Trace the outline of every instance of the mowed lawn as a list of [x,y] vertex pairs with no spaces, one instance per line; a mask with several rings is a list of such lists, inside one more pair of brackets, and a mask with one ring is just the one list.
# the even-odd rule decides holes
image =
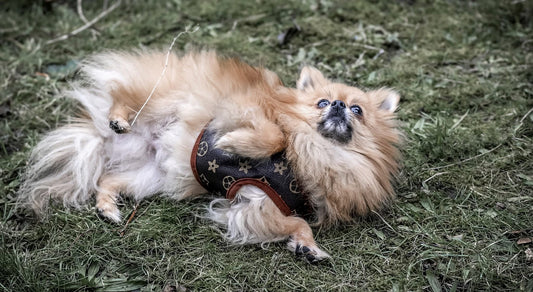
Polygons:
[[[11,291],[417,291],[533,291],[533,38],[532,27],[533,5],[532,1],[386,0],[382,1],[282,0],[191,1],[183,0],[7,1],[0,5],[0,290]],[[174,51],[209,48],[276,71],[288,86],[294,86],[300,68],[305,64],[316,66],[329,78],[367,89],[386,86],[400,91],[402,98],[398,113],[405,136],[402,170],[395,185],[398,198],[386,209],[367,218],[355,218],[353,222],[329,229],[314,229],[318,244],[333,257],[316,267],[287,252],[284,242],[267,245],[232,246],[225,241],[216,226],[202,218],[209,198],[179,203],[158,197],[141,202],[130,224],[115,225],[97,217],[93,205],[79,211],[54,206],[43,223],[15,210],[16,195],[29,152],[44,133],[68,122],[79,106],[60,95],[76,77],[77,63],[93,53],[109,49],[168,49],[175,35],[190,30],[176,40]],[[120,208],[125,216],[133,212],[136,202],[125,200]]]

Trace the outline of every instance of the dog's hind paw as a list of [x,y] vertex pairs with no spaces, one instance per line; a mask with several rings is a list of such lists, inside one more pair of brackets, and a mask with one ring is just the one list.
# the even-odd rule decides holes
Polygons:
[[116,205],[104,204],[97,204],[96,208],[99,216],[103,218],[111,221],[115,223],[120,223],[121,221],[121,215],[119,210]]
[[109,121],[109,126],[112,130],[118,134],[128,133],[130,131],[131,127],[129,123],[126,120],[119,118],[112,120]]
[[289,250],[293,251],[297,256],[302,257],[308,262],[312,264],[317,264],[322,261],[331,257],[319,248],[315,246],[307,246],[291,240],[288,244]]

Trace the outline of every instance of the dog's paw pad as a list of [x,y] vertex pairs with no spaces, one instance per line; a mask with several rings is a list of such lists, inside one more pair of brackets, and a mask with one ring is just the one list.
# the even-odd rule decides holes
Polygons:
[[99,217],[109,220],[115,223],[120,223],[121,221],[121,216],[120,212],[116,206],[98,206],[98,204],[96,210]]
[[118,134],[121,134],[129,132],[131,128],[129,124],[129,123],[124,120],[120,120],[118,119],[116,120],[110,120],[109,122],[109,126],[112,130]]
[[308,262],[311,264],[317,264],[322,261],[330,257],[329,256],[329,255],[318,248],[311,248],[307,246],[303,246],[298,243],[297,242],[294,252],[297,256],[303,256],[306,260]]

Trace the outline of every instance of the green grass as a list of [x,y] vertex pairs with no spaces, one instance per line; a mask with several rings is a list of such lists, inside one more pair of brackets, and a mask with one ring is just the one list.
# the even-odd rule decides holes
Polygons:
[[[533,6],[530,1],[333,1],[329,0],[217,1],[124,1],[119,8],[80,34],[47,46],[45,42],[84,25],[76,11],[76,1],[27,1],[4,2],[0,11],[0,241],[0,289],[8,291],[85,290],[95,291],[154,290],[170,289],[204,291],[214,290],[323,291],[456,291],[460,290],[533,291],[533,262],[525,253],[533,249],[533,243],[517,244],[520,238],[533,237],[533,41],[532,24]],[[207,199],[178,203],[160,198],[142,202],[134,220],[120,236],[121,227],[99,219],[93,209],[75,210],[53,208],[48,221],[37,222],[14,212],[14,199],[29,151],[42,134],[64,123],[76,110],[76,104],[61,98],[60,93],[75,76],[72,65],[90,54],[106,49],[167,48],[175,34],[197,24],[200,30],[177,40],[176,49],[214,48],[227,55],[236,55],[253,64],[263,65],[278,73],[287,84],[293,86],[300,66],[311,63],[333,79],[366,88],[390,86],[402,93],[399,115],[406,138],[403,168],[395,186],[399,197],[390,208],[377,215],[328,230],[315,230],[318,243],[334,257],[327,263],[314,267],[287,253],[282,242],[265,246],[229,246],[211,223],[197,216],[203,214]],[[83,1],[85,16],[90,20],[102,11],[103,1]],[[302,29],[287,44],[279,45],[276,37],[296,23]],[[123,213],[132,212],[134,202],[124,201]]]

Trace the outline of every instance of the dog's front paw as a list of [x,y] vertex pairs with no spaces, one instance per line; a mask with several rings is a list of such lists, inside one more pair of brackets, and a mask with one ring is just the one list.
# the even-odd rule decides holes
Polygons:
[[317,264],[322,261],[331,257],[327,253],[323,251],[315,245],[306,245],[302,243],[292,240],[290,240],[288,244],[288,248],[298,256],[302,257],[308,262],[312,264]]
[[225,134],[216,141],[215,146],[215,147],[223,150],[227,152],[236,153],[237,151],[235,145],[237,145],[237,142],[232,133],[231,132]]
[[109,126],[112,130],[118,134],[128,133],[130,131],[131,127],[129,123],[125,120],[121,118],[117,118],[109,121]]
[[255,130],[249,129],[237,129],[237,130],[227,133],[220,137],[215,144],[215,147],[231,153],[237,154],[241,156],[258,159],[268,157],[280,151],[282,148],[283,143],[277,139],[272,142],[271,139],[266,138],[269,134],[265,133],[258,137],[259,133]]

